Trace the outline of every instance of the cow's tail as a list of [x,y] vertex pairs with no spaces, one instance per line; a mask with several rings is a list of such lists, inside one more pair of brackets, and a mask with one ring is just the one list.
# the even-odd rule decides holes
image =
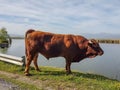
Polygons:
[[30,29],[25,33],[25,39],[27,39],[27,35],[35,31],[36,30]]
[[35,31],[36,30],[30,29],[25,33],[25,53],[27,57],[27,48],[28,44],[27,46],[28,42],[28,38],[29,39],[28,35],[31,33]]

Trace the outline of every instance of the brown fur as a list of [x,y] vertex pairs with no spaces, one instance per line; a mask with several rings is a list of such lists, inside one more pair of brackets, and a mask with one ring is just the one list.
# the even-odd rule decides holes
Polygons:
[[60,56],[65,58],[66,60],[66,71],[67,73],[71,73],[71,71],[70,67],[72,62],[78,62],[85,58],[87,58],[94,57],[98,55],[102,55],[103,54],[103,50],[100,47],[98,43],[94,40],[95,39],[91,40],[91,44],[88,39],[84,38],[83,36],[77,35],[73,35],[67,34],[69,35],[61,34],[57,34],[46,32],[32,30],[28,30],[26,33],[25,41],[26,57],[27,61],[25,70],[25,74],[28,75],[29,75],[29,67],[32,61],[34,62],[35,68],[38,71],[40,71],[38,67],[37,62],[38,54],[40,53],[45,57],[48,59],[51,58],[55,57],[59,57]]

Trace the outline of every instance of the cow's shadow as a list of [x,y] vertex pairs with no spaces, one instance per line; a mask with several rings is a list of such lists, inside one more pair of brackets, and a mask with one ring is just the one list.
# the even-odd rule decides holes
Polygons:
[[111,80],[109,78],[102,76],[94,74],[84,73],[77,72],[73,72],[70,74],[68,74],[64,71],[44,71],[44,74],[38,74],[41,75],[46,75],[59,76],[68,76],[72,75],[73,77],[80,78],[82,77],[83,78],[95,79],[104,80],[109,80],[107,79]]
[[46,76],[44,75],[48,76],[49,75],[55,76],[59,76],[67,75],[69,74],[66,74],[65,70],[46,70],[42,69],[39,73],[39,71],[34,71],[36,70],[32,67],[30,68],[32,72],[31,73],[33,76],[36,75],[44,76],[42,75]]
[[[85,78],[92,79],[105,80],[113,80],[111,79],[110,79],[104,76],[94,74],[86,73],[77,72],[73,71],[71,74],[67,74],[65,70],[54,70],[56,71],[52,70],[54,71],[50,70],[42,70],[41,72],[37,72],[33,74],[32,72],[32,76],[38,75],[36,76],[40,75],[38,76],[51,76],[49,75],[54,76],[70,76],[70,75],[77,78],[82,78],[80,77]],[[31,68],[31,70],[35,72],[34,68]]]

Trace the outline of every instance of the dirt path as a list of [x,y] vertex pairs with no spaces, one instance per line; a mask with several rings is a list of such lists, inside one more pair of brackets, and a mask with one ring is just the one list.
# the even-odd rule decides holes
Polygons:
[[0,79],[0,90],[20,90],[19,86],[13,84],[9,82],[8,82],[5,80],[1,78]]
[[[0,74],[8,77],[8,78],[15,79],[21,82],[31,84],[29,85],[33,85],[40,89],[43,88],[41,89],[48,90],[55,90],[50,88],[51,87],[47,87],[43,84],[46,82],[38,80],[34,80],[29,77],[17,74],[10,73],[2,71],[0,71]],[[3,88],[3,86],[0,87]],[[2,88],[2,90],[3,90],[3,89]]]

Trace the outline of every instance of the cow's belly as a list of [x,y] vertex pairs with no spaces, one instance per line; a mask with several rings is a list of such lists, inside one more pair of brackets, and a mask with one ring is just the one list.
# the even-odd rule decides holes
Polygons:
[[57,57],[61,56],[61,50],[57,49],[51,49],[47,50],[42,50],[40,53],[45,57],[48,59],[50,58]]

